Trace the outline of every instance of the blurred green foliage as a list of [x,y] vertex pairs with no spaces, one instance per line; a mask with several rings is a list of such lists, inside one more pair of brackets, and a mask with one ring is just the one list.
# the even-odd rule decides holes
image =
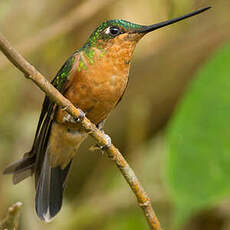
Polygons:
[[230,44],[227,44],[219,50],[209,62],[201,68],[196,78],[189,87],[186,94],[175,113],[168,130],[169,149],[168,164],[168,181],[170,188],[172,198],[175,203],[175,212],[177,224],[183,223],[193,214],[200,210],[217,205],[217,203],[230,195],[230,182],[229,178],[230,174],[230,114]]
[[[116,215],[116,217],[111,220],[108,220],[105,224],[104,228],[101,229],[103,230],[114,230],[121,229],[130,230],[137,229],[148,230],[149,228],[146,222],[143,218],[140,218],[140,214],[134,210],[132,210],[128,212],[122,212]],[[127,221],[128,220],[130,221]]]

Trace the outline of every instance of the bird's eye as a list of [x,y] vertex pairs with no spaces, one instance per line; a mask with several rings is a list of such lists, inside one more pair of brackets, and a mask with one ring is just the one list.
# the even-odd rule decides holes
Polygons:
[[119,35],[121,33],[120,28],[113,26],[109,27],[108,27],[105,32],[107,34],[111,34],[109,35],[115,36]]

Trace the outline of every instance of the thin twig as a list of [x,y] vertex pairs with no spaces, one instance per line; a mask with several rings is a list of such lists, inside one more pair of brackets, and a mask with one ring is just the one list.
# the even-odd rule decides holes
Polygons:
[[[79,7],[79,5],[70,12],[65,16],[53,24],[44,28],[40,32],[33,36],[32,36],[16,45],[17,49],[18,50],[19,50],[25,54],[29,52],[31,52],[42,45],[63,34],[65,34],[70,31],[76,26],[81,24],[88,19],[92,17],[100,10],[114,2],[116,1],[114,0],[97,0],[97,4],[95,4],[95,0],[87,0],[89,1],[84,1]],[[2,69],[8,62],[0,56],[0,69]]]
[[[79,110],[75,108],[73,104],[62,95],[46,78],[20,55],[9,43],[1,34],[0,36],[0,49],[6,56],[18,69],[24,73],[25,77],[31,80],[43,91],[58,105],[66,108],[66,111],[74,117],[77,118],[80,114]],[[143,210],[151,230],[161,230],[160,224],[151,205],[150,199],[137,178],[134,172],[130,167],[127,162],[117,148],[113,144],[105,150],[109,158],[115,162],[136,196],[138,203]],[[94,138],[100,146],[105,146],[107,143],[103,133],[92,123],[85,117],[81,122],[82,128]]]
[[18,202],[12,205],[12,206],[8,208],[8,212],[7,215],[3,221],[1,221],[0,226],[0,230],[17,230],[18,228],[19,217],[22,204],[21,202]]

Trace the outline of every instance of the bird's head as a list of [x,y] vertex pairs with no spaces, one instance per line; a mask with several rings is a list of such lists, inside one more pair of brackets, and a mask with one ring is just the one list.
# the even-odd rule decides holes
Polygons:
[[145,34],[163,27],[177,22],[192,16],[196,15],[205,11],[211,7],[206,7],[180,17],[172,19],[162,22],[148,26],[135,24],[124,20],[120,19],[111,20],[104,22],[99,26],[96,29],[91,35],[85,45],[85,47],[95,47],[101,49],[105,49],[109,47],[114,44],[119,46],[124,41],[129,42],[135,45]]

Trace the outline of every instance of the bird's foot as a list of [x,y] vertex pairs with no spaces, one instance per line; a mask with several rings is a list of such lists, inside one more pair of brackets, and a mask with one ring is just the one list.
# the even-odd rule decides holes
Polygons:
[[109,135],[105,134],[103,130],[100,131],[103,133],[103,136],[106,141],[106,144],[102,146],[99,147],[103,150],[109,149],[107,148],[111,147],[112,144],[111,139]]
[[69,105],[63,107],[61,107],[61,110],[66,111],[69,107]]
[[85,114],[82,110],[78,108],[78,110],[80,113],[78,117],[76,118],[73,119],[77,122],[81,122],[85,117]]
[[104,123],[105,125],[105,120],[102,121],[95,126],[101,131],[104,132],[103,129]]
[[81,122],[85,117],[85,113],[80,109],[78,109],[80,113],[78,117],[76,118],[72,117],[70,114],[66,114],[63,119],[63,122],[68,122],[76,124],[77,123]]
[[103,154],[112,144],[111,139],[109,135],[105,134],[103,130],[101,130],[103,134],[103,138],[106,140],[106,144],[104,145],[100,145],[96,144],[90,147],[89,150],[92,151],[101,150]]

